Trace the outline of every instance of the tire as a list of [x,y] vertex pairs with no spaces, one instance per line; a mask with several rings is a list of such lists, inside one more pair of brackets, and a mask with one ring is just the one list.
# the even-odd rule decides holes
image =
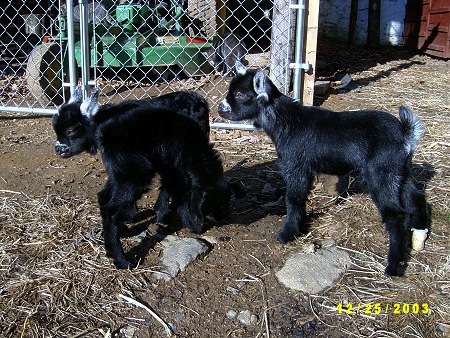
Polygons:
[[61,61],[61,46],[56,43],[42,43],[33,49],[28,59],[26,77],[27,75],[27,85],[31,93],[39,102],[45,106],[54,105],[61,105],[64,101],[65,94],[69,94],[70,88],[63,88],[63,79],[65,79],[64,70],[66,68]]

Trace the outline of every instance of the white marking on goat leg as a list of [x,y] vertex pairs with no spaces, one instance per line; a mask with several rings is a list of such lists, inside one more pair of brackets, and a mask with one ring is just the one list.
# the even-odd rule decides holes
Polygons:
[[413,232],[412,235],[412,246],[413,250],[418,251],[420,251],[424,249],[424,243],[427,237],[428,231],[428,229],[418,229],[412,228],[411,231]]

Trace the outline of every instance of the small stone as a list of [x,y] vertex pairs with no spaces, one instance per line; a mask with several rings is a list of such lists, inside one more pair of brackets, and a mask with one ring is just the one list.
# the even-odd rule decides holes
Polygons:
[[324,239],[319,242],[319,243],[321,247],[322,248],[327,248],[335,246],[335,240],[334,240],[330,238],[326,239]]
[[436,330],[439,332],[443,333],[443,336],[447,338],[450,333],[450,325],[442,323],[440,323],[436,326]]
[[164,247],[161,262],[165,268],[159,272],[154,273],[156,278],[168,281],[175,277],[179,272],[184,271],[186,267],[200,255],[205,253],[208,251],[208,247],[200,241],[194,238],[180,238],[169,234],[161,243]]
[[173,319],[175,320],[173,321],[179,322],[185,319],[185,315],[182,313],[177,313],[179,314],[175,314]]
[[298,253],[291,256],[286,262],[283,268],[275,274],[278,280],[287,287],[294,290],[301,291],[311,294],[316,294],[333,285],[334,281],[338,279],[345,270],[351,263],[348,253],[334,246],[321,249],[313,253]]
[[237,315],[237,312],[233,310],[229,310],[226,315],[227,317],[227,318],[231,319],[235,319]]
[[238,289],[231,287],[227,287],[227,288],[226,290],[231,293],[233,294],[237,294],[239,291]]
[[137,337],[136,332],[137,329],[131,326],[126,326],[120,329],[120,333],[126,338],[133,338]]
[[175,296],[180,299],[183,297],[183,292],[181,290],[177,289],[175,289],[174,292]]
[[255,324],[257,321],[257,316],[252,314],[249,310],[240,311],[236,318],[243,324],[247,326]]

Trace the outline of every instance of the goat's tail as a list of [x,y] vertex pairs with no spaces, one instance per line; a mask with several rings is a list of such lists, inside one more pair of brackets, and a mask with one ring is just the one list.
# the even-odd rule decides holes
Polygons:
[[401,105],[399,111],[400,120],[403,125],[405,133],[405,145],[408,155],[414,152],[417,146],[417,144],[424,132],[424,129],[421,121],[415,113],[411,110]]

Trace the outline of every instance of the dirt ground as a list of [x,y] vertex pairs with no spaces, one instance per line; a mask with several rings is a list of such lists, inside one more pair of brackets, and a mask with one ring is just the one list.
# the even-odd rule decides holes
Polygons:
[[[211,139],[222,155],[226,176],[245,190],[245,196],[233,201],[233,212],[224,224],[207,224],[205,235],[211,243],[210,251],[169,283],[154,278],[162,248],[155,238],[156,233],[172,233],[182,237],[195,236],[184,229],[155,224],[152,208],[158,188],[156,184],[140,202],[141,219],[134,227],[146,230],[146,237],[140,241],[135,238],[123,239],[126,252],[142,257],[139,267],[130,271],[117,271],[105,256],[101,233],[101,223],[95,195],[105,182],[105,173],[99,156],[80,155],[66,160],[58,158],[53,151],[54,136],[50,118],[0,112],[0,337],[168,337],[162,325],[150,312],[169,325],[174,337],[425,337],[448,337],[450,321],[449,227],[450,221],[450,151],[450,62],[414,54],[408,50],[388,48],[369,49],[327,44],[326,40],[319,45],[319,57],[324,63],[317,73],[318,78],[330,78],[337,72],[348,72],[360,87],[350,91],[331,91],[315,98],[316,104],[336,110],[366,108],[382,109],[397,114],[399,105],[403,104],[415,110],[424,122],[426,131],[414,158],[417,178],[425,187],[431,215],[431,234],[422,252],[412,252],[404,278],[391,278],[384,275],[388,241],[375,207],[368,196],[359,194],[341,198],[336,197],[333,177],[321,177],[314,186],[308,202],[310,230],[308,234],[285,246],[277,244],[276,235],[286,213],[282,199],[284,186],[277,171],[274,147],[264,133],[212,129]],[[286,289],[277,281],[275,274],[292,253],[303,251],[325,238],[331,238],[352,256],[352,264],[336,284],[319,295],[310,295]],[[246,324],[230,317],[230,312],[251,311],[252,321]],[[379,314],[373,306],[378,303],[382,309]],[[218,118],[213,108],[212,119]],[[354,311],[347,314],[350,305]]]

